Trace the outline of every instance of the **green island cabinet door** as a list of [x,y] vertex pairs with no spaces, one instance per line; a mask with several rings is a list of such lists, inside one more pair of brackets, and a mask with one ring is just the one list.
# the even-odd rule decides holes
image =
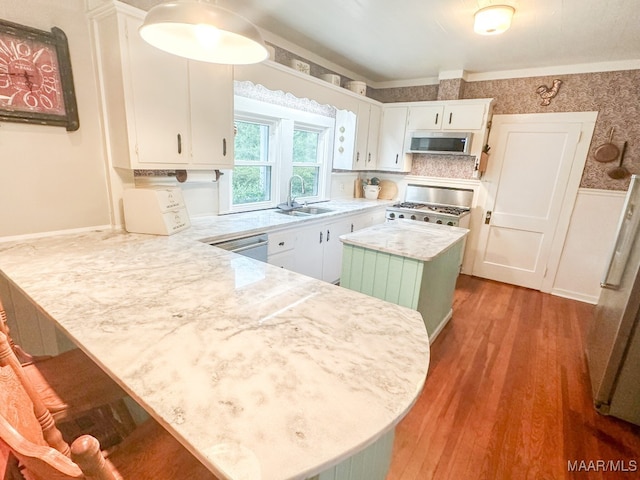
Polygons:
[[460,267],[464,241],[459,241],[444,252],[429,261],[418,260],[349,244],[343,244],[343,260],[340,285],[344,287],[419,311],[423,318],[429,336],[432,341],[451,316],[455,286]]

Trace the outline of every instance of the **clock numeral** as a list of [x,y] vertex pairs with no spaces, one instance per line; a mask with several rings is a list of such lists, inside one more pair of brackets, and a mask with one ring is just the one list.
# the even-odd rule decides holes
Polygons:
[[42,86],[43,90],[47,93],[58,92],[57,84],[56,81],[55,77],[51,77],[43,76],[42,79],[43,84]]
[[56,70],[53,65],[47,64],[43,64],[41,65],[40,66],[40,70],[44,73],[55,73],[56,71]]
[[34,108],[36,107],[40,104],[36,95],[29,91],[29,92],[25,93],[23,97],[24,104],[29,107]]
[[52,109],[54,105],[51,99],[45,95],[39,95],[39,98],[42,105],[43,106],[48,109]]
[[43,107],[47,109],[52,109],[54,106],[52,100],[44,94],[37,95],[32,92],[27,92],[23,97],[24,104],[29,107],[34,108],[39,106]]

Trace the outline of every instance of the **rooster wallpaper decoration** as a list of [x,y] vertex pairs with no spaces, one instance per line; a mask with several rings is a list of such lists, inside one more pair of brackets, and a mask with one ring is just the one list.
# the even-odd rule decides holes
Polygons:
[[550,88],[545,85],[541,85],[536,89],[536,93],[540,95],[542,101],[540,105],[545,106],[550,105],[551,100],[556,96],[562,83],[562,81],[556,78],[553,82],[553,86]]

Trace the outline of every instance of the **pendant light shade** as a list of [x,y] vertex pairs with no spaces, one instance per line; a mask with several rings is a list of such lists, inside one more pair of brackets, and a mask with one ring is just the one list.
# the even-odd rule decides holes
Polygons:
[[268,51],[257,28],[244,18],[228,10],[212,4],[205,0],[176,0],[160,4],[149,10],[139,31],[142,38],[151,45],[175,55],[205,62],[225,64],[249,64],[261,62],[268,57]]
[[483,35],[493,35],[502,33],[510,27],[512,18],[515,11],[513,7],[506,5],[491,5],[477,11],[475,15],[474,30],[477,33]]

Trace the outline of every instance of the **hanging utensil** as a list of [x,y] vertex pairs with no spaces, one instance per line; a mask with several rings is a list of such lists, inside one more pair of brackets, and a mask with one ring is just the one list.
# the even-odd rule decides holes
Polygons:
[[627,146],[627,142],[625,141],[621,152],[619,166],[611,169],[607,172],[610,177],[614,179],[621,179],[625,178],[631,174],[627,169],[627,168],[622,166],[623,161]]
[[594,153],[594,157],[597,161],[602,162],[609,162],[615,160],[618,156],[620,152],[618,147],[612,143],[614,132],[614,127],[610,129],[609,141],[597,147]]

